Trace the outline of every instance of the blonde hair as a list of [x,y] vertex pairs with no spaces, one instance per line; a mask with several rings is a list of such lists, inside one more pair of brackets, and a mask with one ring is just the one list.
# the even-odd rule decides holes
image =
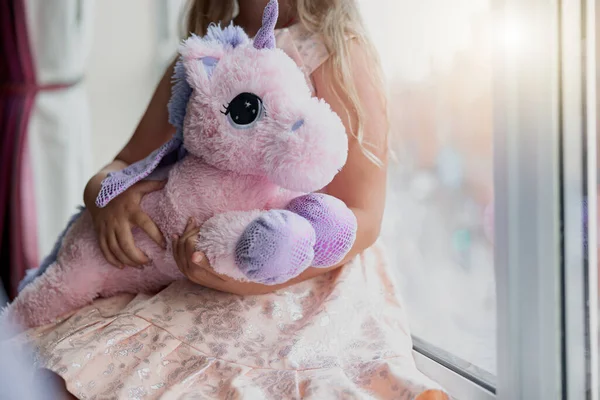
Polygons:
[[[351,75],[349,55],[349,38],[356,40],[365,52],[365,56],[373,62],[372,74],[364,79],[370,78],[381,94],[382,106],[386,108],[386,101],[383,88],[383,78],[378,55],[367,34],[355,0],[293,0],[296,4],[298,17],[302,25],[312,33],[320,35],[330,54],[334,69],[332,86],[337,99],[344,97],[349,99],[351,108],[346,110],[347,116],[353,111],[357,116],[356,127],[352,126],[352,118],[348,118],[352,134],[358,142],[364,154],[373,162],[378,165],[382,164],[381,160],[368,150],[367,146],[375,144],[364,142],[364,128],[365,112],[358,95],[357,90]],[[209,24],[215,22],[228,23],[234,19],[235,0],[190,0],[190,6],[188,10],[187,23],[188,33],[204,34]],[[341,88],[341,92],[336,88]]]

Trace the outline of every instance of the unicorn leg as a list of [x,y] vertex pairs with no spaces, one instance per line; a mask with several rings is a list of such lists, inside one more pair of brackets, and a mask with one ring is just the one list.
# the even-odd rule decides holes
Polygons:
[[59,252],[62,246],[62,243],[67,233],[71,227],[81,216],[85,211],[85,207],[80,207],[78,212],[71,217],[65,228],[56,241],[51,252],[41,263],[37,269],[28,270],[26,276],[19,284],[18,289],[19,293],[26,286],[39,276],[43,274],[56,260]]
[[60,260],[49,266],[45,273],[26,286],[12,303],[8,307],[4,316],[7,320],[24,328],[31,328],[49,323],[62,315],[70,312],[92,302],[99,294],[104,283],[104,279],[101,268],[107,262],[99,257],[88,257],[84,259]]
[[355,215],[341,200],[329,195],[313,193],[295,198],[289,204],[286,209],[295,213],[309,221],[316,233],[316,242],[314,248],[315,256],[312,267],[328,267],[333,266],[341,262],[351,249],[356,237],[357,223]]
[[275,284],[284,282],[298,275],[310,266],[313,259],[313,246],[315,242],[315,233],[310,223],[302,217],[286,210],[271,210],[267,211],[231,212],[216,215],[203,224],[196,248],[206,254],[216,272],[241,280],[246,280],[266,284]]
[[62,315],[76,310],[90,303],[99,296],[108,296],[123,292],[135,293],[155,290],[169,282],[153,265],[142,271],[131,267],[120,270],[109,264],[104,257],[97,241],[90,215],[86,212],[75,223],[66,236],[56,262],[47,268],[46,272],[27,285],[7,309],[2,318],[26,328],[35,327],[49,323]]

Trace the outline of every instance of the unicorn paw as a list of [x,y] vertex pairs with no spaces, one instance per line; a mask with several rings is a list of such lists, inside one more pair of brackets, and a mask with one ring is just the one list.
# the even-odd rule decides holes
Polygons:
[[265,284],[278,284],[289,280],[298,275],[311,265],[314,257],[315,232],[312,226],[305,218],[286,210],[271,210],[263,212],[260,216],[247,226],[236,247],[236,262],[241,271],[252,281]]

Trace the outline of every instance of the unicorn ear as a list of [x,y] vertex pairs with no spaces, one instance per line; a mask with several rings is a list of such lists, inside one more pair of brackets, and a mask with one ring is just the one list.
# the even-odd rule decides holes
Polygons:
[[212,40],[205,40],[195,35],[193,35],[185,40],[180,47],[181,61],[184,67],[187,81],[194,89],[203,89],[209,81],[215,68],[222,57],[224,53],[224,49],[222,45]]
[[185,61],[196,60],[206,57],[211,57],[220,59],[224,53],[223,45],[214,40],[210,40],[208,36],[205,38],[192,34],[191,36],[183,41],[179,49],[179,53]]
[[213,71],[219,61],[217,58],[209,56],[200,59],[201,62],[203,66],[208,79],[210,80],[212,76]]

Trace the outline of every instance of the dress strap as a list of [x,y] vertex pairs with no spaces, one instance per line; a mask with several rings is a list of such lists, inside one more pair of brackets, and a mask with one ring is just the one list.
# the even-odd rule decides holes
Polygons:
[[296,23],[287,28],[276,30],[275,34],[277,47],[283,50],[293,59],[303,72],[314,95],[314,83],[311,77],[312,73],[329,57],[329,53],[320,35],[310,32],[299,23]]

